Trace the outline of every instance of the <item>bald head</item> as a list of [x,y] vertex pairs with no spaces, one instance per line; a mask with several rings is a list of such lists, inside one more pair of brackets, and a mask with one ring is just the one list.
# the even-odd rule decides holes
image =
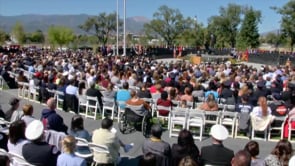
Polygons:
[[56,107],[55,99],[53,98],[49,98],[47,101],[47,106],[52,110],[54,110]]

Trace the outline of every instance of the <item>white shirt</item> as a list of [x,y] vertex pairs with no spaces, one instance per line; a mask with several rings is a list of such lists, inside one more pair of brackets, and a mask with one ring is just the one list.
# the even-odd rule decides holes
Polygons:
[[[260,106],[257,106],[253,108],[252,115],[254,115],[258,117],[262,117],[262,110]],[[267,107],[268,116],[269,115],[271,115],[271,111],[270,107]]]
[[29,143],[29,141],[24,139],[20,139],[16,144],[12,144],[9,140],[7,144],[8,150],[10,152],[12,152],[22,156],[22,148],[24,144]]

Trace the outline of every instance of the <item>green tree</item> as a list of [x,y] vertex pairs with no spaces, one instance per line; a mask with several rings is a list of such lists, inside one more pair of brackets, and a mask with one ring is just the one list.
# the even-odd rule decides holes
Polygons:
[[40,30],[36,30],[36,31],[30,34],[26,35],[27,36],[27,40],[29,40],[34,43],[44,43],[45,39],[45,37],[42,31]]
[[290,0],[289,2],[285,4],[282,8],[273,7],[273,9],[277,11],[282,16],[281,21],[281,31],[284,38],[288,38],[287,41],[289,41],[289,46],[290,44],[291,51],[293,51],[293,49],[295,42],[295,13],[294,15],[295,7],[295,0]]
[[12,30],[12,34],[14,39],[15,39],[17,43],[22,44],[24,44],[26,39],[25,32],[23,26],[20,22],[17,22],[14,26]]
[[9,36],[4,30],[0,29],[0,45],[4,43],[5,41],[9,40]]
[[249,9],[245,9],[245,16],[243,21],[241,27],[237,40],[237,47],[241,49],[252,48],[257,48],[259,45],[259,38],[258,25],[260,21],[261,16],[261,12],[259,11],[255,11],[251,6]]
[[[115,34],[116,32],[117,25],[116,20],[116,13],[106,14],[107,13],[102,13],[97,16],[91,17],[88,18],[84,24],[79,26],[82,30],[86,31],[86,32],[96,36],[99,43],[105,45],[106,45],[111,34]],[[122,21],[119,21],[119,26],[123,25],[122,24]]]
[[50,26],[48,30],[48,37],[49,43],[53,45],[53,46],[58,45],[61,49],[64,46],[66,46],[71,42],[73,41],[75,36],[73,30],[69,28],[61,26]]
[[241,22],[242,7],[240,5],[232,4],[228,4],[228,6],[226,7],[221,7],[219,11],[220,16],[213,16],[209,18],[208,29],[210,35],[213,34],[216,36],[216,43],[218,47],[230,47],[234,48],[236,44],[236,39],[238,32],[238,27]]
[[144,27],[146,34],[150,36],[158,36],[164,39],[165,42],[170,46],[174,44],[179,34],[183,33],[185,28],[183,22],[184,24],[183,16],[178,9],[172,9],[164,5],[164,6],[159,7],[158,11],[153,14],[154,19],[150,21],[150,23],[145,24]]

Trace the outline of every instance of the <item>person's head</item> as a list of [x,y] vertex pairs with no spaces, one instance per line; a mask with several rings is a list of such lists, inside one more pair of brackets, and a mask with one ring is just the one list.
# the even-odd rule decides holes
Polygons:
[[89,85],[91,89],[92,88],[95,88],[95,81],[90,81]]
[[75,137],[71,136],[67,136],[61,141],[62,145],[63,152],[68,153],[74,153],[76,146],[76,141]]
[[248,103],[249,99],[249,98],[248,94],[245,94],[241,96],[241,99],[242,103]]
[[248,151],[244,150],[241,150],[237,152],[233,158],[231,162],[231,165],[234,166],[250,166],[251,164],[251,156]]
[[17,98],[11,98],[9,102],[9,103],[13,109],[17,109],[19,106],[19,101],[21,101]]
[[50,110],[55,110],[56,106],[56,104],[55,99],[51,97],[51,99],[50,97],[47,101],[47,105]]
[[186,156],[182,158],[179,163],[178,166],[198,166],[198,165],[195,160],[191,159],[193,158],[189,156]]
[[264,116],[268,115],[268,108],[267,101],[266,97],[262,96],[260,96],[258,100],[258,103],[259,105],[262,109],[262,115]]
[[215,98],[213,94],[211,93],[209,93],[207,97],[207,102],[214,101],[215,101]]
[[186,87],[184,91],[186,93],[184,94],[191,95],[192,91],[190,87]]
[[124,82],[122,86],[124,90],[125,89],[129,89],[129,85],[128,82]]
[[76,131],[83,130],[84,128],[84,121],[82,116],[80,115],[75,115],[72,117],[71,126],[71,130]]
[[132,98],[137,96],[137,92],[135,90],[131,90],[130,95]]
[[151,129],[151,133],[153,137],[155,137],[159,139],[161,139],[162,133],[162,128],[160,124],[154,124]]
[[[279,141],[276,145],[274,149],[272,150],[271,154],[276,155],[280,161],[282,161],[288,165],[288,162],[291,157],[293,152],[292,148],[292,144],[287,140],[285,139],[283,139]],[[283,165],[285,165],[284,163]]]
[[139,165],[137,166],[155,166],[156,164],[156,157],[153,153],[149,152],[145,154],[140,158]]
[[25,134],[26,125],[24,121],[22,120],[18,120],[16,121],[11,124],[10,123],[9,130],[9,140],[12,144],[16,144],[20,139],[26,139]]
[[111,128],[113,125],[113,120],[109,118],[104,118],[101,123],[101,127],[104,129],[111,129]]
[[248,151],[250,153],[251,157],[255,157],[259,155],[259,146],[258,142],[254,141],[250,141],[245,145],[244,150]]
[[168,96],[168,93],[165,91],[164,90],[161,94],[161,99],[163,100],[167,100]]
[[33,106],[30,104],[24,104],[26,105],[22,105],[24,106],[22,107],[24,115],[32,115],[33,113]]
[[222,125],[216,124],[217,125],[213,125],[210,130],[210,133],[214,141],[215,141],[220,143],[228,138],[229,133],[227,129],[227,128]]
[[191,132],[185,129],[184,129],[180,131],[178,137],[178,144],[181,146],[190,146],[194,144],[194,142],[193,137]]
[[44,127],[41,121],[39,120],[34,120],[26,127],[25,134],[26,138],[31,141],[36,142],[38,142],[42,140],[43,138]]

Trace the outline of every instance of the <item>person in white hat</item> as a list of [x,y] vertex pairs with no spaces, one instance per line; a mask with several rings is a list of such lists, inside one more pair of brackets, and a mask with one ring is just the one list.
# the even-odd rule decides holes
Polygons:
[[212,126],[210,132],[212,139],[212,145],[206,146],[201,148],[201,159],[202,165],[231,165],[231,161],[234,156],[234,151],[223,146],[222,142],[227,139],[229,134],[227,129],[222,125],[217,124]]
[[24,145],[22,150],[22,154],[26,161],[33,165],[52,166],[56,166],[57,158],[60,153],[55,146],[50,145],[46,142],[43,141],[43,137],[44,127],[41,121],[37,120],[33,120],[26,128],[25,135],[27,139],[31,141],[31,142]]

